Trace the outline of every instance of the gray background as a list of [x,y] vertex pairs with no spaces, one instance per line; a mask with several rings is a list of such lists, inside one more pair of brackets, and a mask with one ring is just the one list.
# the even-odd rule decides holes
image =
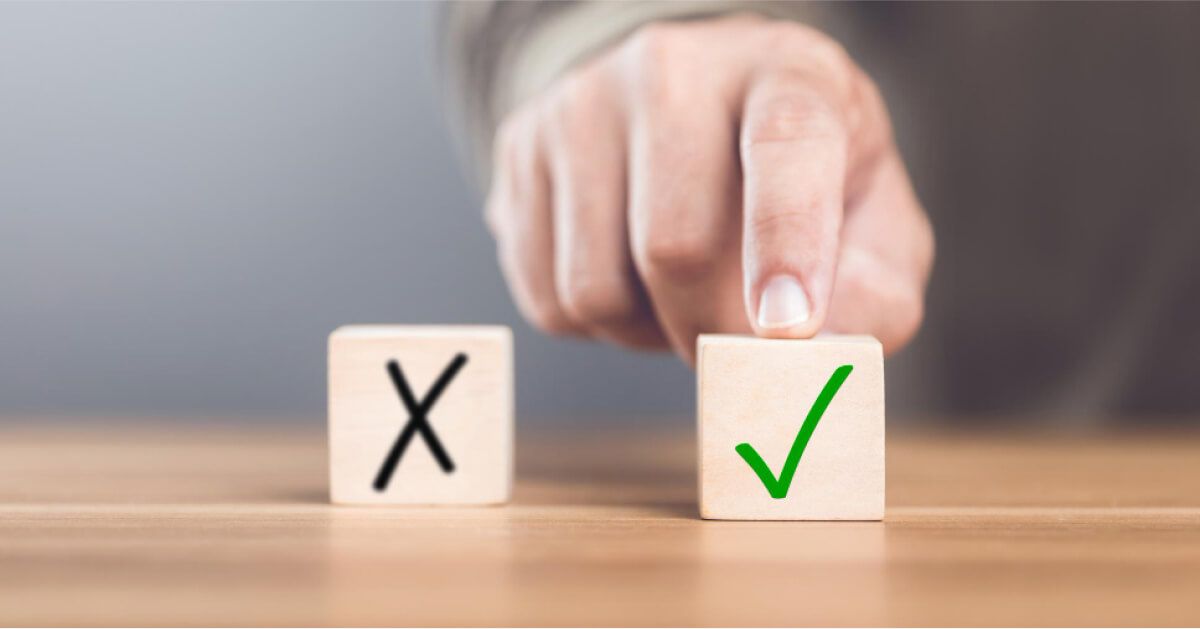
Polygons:
[[86,414],[322,416],[325,398],[325,338],[334,327],[349,322],[477,322],[509,324],[516,331],[518,406],[525,416],[637,414],[688,416],[693,408],[693,374],[672,357],[631,354],[599,345],[544,338],[519,320],[496,268],[492,243],[479,217],[477,194],[459,168],[437,96],[436,6],[423,4],[70,4],[8,3],[0,12],[0,414]]

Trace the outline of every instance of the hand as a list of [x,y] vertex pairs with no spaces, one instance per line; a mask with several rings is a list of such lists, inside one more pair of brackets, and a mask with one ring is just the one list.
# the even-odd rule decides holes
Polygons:
[[809,27],[750,16],[737,16],[697,22],[651,24],[564,77],[510,115],[496,134],[494,176],[486,213],[509,286],[523,315],[546,332],[596,337],[631,347],[671,347],[686,360],[693,361],[696,335],[703,332],[753,332],[763,336],[805,338],[822,330],[876,335],[890,353],[908,341],[921,323],[925,286],[933,254],[932,232],[894,144],[885,107],[874,85],[835,42]]

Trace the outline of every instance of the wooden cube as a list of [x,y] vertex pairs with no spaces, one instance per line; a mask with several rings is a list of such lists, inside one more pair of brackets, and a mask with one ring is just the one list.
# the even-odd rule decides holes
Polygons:
[[698,424],[700,509],[702,518],[737,520],[881,520],[884,514],[885,472],[884,378],[882,348],[875,338],[864,336],[823,336],[808,340],[783,340],[723,335],[701,335],[698,341]]
[[342,504],[491,504],[506,502],[511,495],[513,460],[513,367],[511,330],[501,326],[345,326],[334,331],[329,338],[329,433],[331,501]]

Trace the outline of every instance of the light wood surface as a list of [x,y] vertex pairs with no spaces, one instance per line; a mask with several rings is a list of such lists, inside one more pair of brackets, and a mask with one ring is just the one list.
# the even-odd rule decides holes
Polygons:
[[540,625],[1069,624],[1197,625],[1200,614],[1200,433],[1083,436],[1021,434],[910,434],[888,425],[888,512],[884,522],[723,522],[698,520],[694,445],[689,422],[673,422],[674,432],[624,425],[584,433],[519,425],[515,503],[504,507],[349,507],[328,505],[324,427],[318,422],[131,423],[98,417],[84,422],[0,421],[0,624]]

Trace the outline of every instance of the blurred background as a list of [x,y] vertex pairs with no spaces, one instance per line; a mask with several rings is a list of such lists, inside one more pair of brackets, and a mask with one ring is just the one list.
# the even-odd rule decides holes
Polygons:
[[501,323],[514,327],[519,408],[523,415],[546,417],[623,412],[688,416],[693,403],[692,373],[671,356],[634,355],[599,345],[545,338],[520,321],[496,266],[493,245],[480,217],[480,196],[457,158],[439,99],[436,5],[423,3],[0,3],[0,414],[105,414],[324,417],[326,335],[342,323]]
[[[691,422],[694,374],[671,356],[634,354],[600,345],[546,338],[519,319],[501,279],[480,213],[481,198],[456,151],[441,88],[437,5],[421,3],[0,3],[0,416],[117,414],[322,419],[325,400],[325,338],[345,323],[501,323],[515,329],[519,416],[558,419],[670,417]],[[855,5],[839,5],[823,23],[879,82],[892,110],[899,141],[940,240],[925,327],[911,347],[888,361],[889,416],[985,418],[1014,413],[1074,418],[1186,417],[1200,407],[1194,358],[1200,347],[1200,98],[1200,5]]]

